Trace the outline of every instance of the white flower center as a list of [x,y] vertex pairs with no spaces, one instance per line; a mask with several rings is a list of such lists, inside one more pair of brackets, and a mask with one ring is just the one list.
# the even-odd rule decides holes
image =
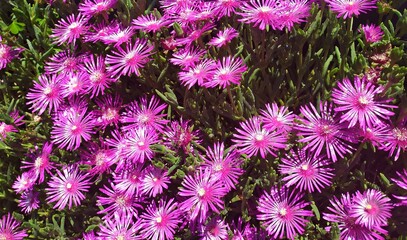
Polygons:
[[51,93],[52,92],[52,88],[49,86],[48,86],[43,90],[43,94],[47,95]]
[[41,157],[37,157],[34,163],[35,168],[40,168],[43,164],[43,158]]
[[307,171],[309,168],[308,164],[305,164],[301,166],[301,169],[305,171]]
[[71,183],[67,183],[66,186],[67,189],[71,189],[72,188],[72,184]]
[[205,189],[201,188],[199,188],[198,191],[197,190],[199,196],[202,197],[204,196],[206,192]]
[[157,223],[161,223],[162,221],[162,217],[160,216],[155,219]]
[[281,216],[285,216],[287,213],[287,209],[286,208],[282,208],[279,212],[279,213]]
[[264,140],[264,136],[261,134],[256,134],[255,136],[255,140],[260,141]]

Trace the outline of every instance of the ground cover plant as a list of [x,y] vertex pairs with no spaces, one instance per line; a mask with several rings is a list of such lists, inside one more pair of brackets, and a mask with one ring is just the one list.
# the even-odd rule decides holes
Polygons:
[[394,0],[159,0],[5,0],[0,3],[0,239],[346,239],[407,239],[407,102],[405,77],[407,72],[407,3]]

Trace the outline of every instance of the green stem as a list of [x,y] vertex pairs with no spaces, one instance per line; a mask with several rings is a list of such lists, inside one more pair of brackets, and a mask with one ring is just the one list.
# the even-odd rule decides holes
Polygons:
[[228,85],[227,88],[228,95],[232,106],[233,112],[234,113],[236,112],[236,108],[233,98],[231,91],[230,85]]

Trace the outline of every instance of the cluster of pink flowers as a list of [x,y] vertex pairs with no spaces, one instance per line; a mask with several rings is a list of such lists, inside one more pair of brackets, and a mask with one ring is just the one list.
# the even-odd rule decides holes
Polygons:
[[[332,92],[332,102],[324,101],[301,106],[297,114],[274,102],[266,104],[259,114],[242,122],[233,135],[230,146],[225,142],[217,142],[201,151],[196,146],[203,142],[201,132],[194,130],[191,122],[182,118],[170,119],[168,106],[154,95],[146,94],[127,103],[113,90],[117,83],[134,76],[142,77],[147,66],[157,57],[156,53],[162,48],[171,53],[168,61],[179,68],[178,80],[187,90],[198,87],[226,89],[241,84],[244,74],[248,69],[244,59],[233,54],[229,44],[238,38],[239,32],[231,26],[223,26],[213,31],[223,17],[237,16],[238,21],[258,27],[261,31],[292,29],[295,24],[305,22],[310,12],[312,0],[255,0],[179,1],[161,0],[163,16],[156,14],[143,15],[131,20],[131,26],[109,19],[110,11],[117,5],[118,0],[84,0],[79,6],[79,12],[68,16],[56,24],[51,36],[55,44],[69,47],[57,53],[47,61],[44,73],[35,81],[26,98],[32,112],[38,115],[49,114],[53,123],[49,141],[22,163],[24,171],[16,180],[12,187],[20,197],[19,206],[24,213],[30,213],[44,204],[51,204],[56,210],[71,209],[83,204],[87,194],[101,176],[108,177],[108,183],[96,190],[96,205],[103,220],[97,232],[84,233],[83,239],[173,239],[176,232],[187,228],[198,233],[202,239],[227,239],[229,231],[235,235],[235,239],[265,239],[267,234],[273,238],[293,238],[303,233],[313,213],[308,207],[311,203],[305,200],[305,194],[319,192],[331,185],[334,175],[334,163],[350,156],[357,145],[368,142],[397,159],[407,147],[407,123],[403,122],[393,125],[391,117],[396,106],[383,96],[384,88],[362,76],[340,80]],[[329,213],[324,216],[327,221],[338,223],[342,239],[382,239],[392,207],[390,200],[380,191],[369,189],[362,193],[348,194],[330,200]],[[222,218],[226,195],[237,188],[240,176],[244,174],[244,161],[256,158],[266,161],[269,155],[281,159],[278,169],[283,187],[273,186],[270,191],[263,191],[257,202],[257,213],[253,215],[263,224],[265,232],[247,223],[243,228],[241,220],[237,227]],[[176,185],[171,167],[164,163],[161,167],[154,164],[160,147],[172,152],[196,157],[196,163],[188,174]],[[331,9],[338,13],[338,17],[349,18],[374,8],[376,1],[360,0],[326,0]],[[28,234],[23,231],[16,231],[18,224],[8,214],[0,222],[0,237],[20,239]],[[22,119],[15,111],[11,115],[12,124],[0,123],[0,139],[6,138],[8,132],[17,132],[17,127],[22,125]],[[63,167],[52,160],[54,148],[77,152],[78,159],[64,161]],[[362,27],[366,42],[372,43],[380,40],[383,34],[379,28],[371,25]],[[18,54],[6,45],[0,43],[0,70]],[[80,49],[80,43],[96,43],[109,49],[107,53],[93,53]],[[158,44],[140,36],[154,36],[163,29],[172,29],[170,37]],[[401,180],[393,180],[402,188],[407,189],[407,172],[399,173]],[[41,184],[46,184],[46,203],[40,203],[38,189]],[[213,57],[211,52],[221,51],[228,52],[224,57]],[[204,43],[202,37],[213,32],[217,34]],[[396,196],[403,204],[407,204],[406,196]]]

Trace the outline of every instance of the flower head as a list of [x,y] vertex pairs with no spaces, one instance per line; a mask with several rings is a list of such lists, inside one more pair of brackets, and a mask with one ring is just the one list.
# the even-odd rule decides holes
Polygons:
[[331,180],[334,175],[332,172],[334,170],[326,167],[329,163],[323,156],[319,157],[315,157],[306,152],[300,149],[297,153],[291,150],[291,156],[287,154],[286,157],[282,159],[282,164],[279,165],[279,169],[281,174],[287,174],[287,176],[283,178],[283,181],[287,182],[287,186],[291,186],[293,185],[301,191],[305,190],[309,192],[314,192],[315,188],[319,192],[321,192],[321,188],[331,185]]
[[72,73],[78,71],[80,71],[82,67],[82,64],[87,57],[86,55],[78,55],[68,49],[60,52],[50,58],[50,61],[47,61],[45,66],[45,70],[47,74],[60,74],[58,73],[65,74]]
[[219,48],[228,44],[233,39],[239,35],[239,33],[233,28],[227,28],[222,31],[219,31],[217,35],[217,37],[211,39],[208,44],[211,45],[215,46]]
[[80,72],[70,73],[69,73],[62,79],[61,84],[62,89],[61,93],[63,97],[69,97],[77,95],[82,95],[87,93],[87,86],[89,85],[88,81],[88,77],[86,73],[81,71]]
[[27,104],[32,105],[30,109],[36,112],[40,115],[48,108],[48,112],[51,113],[52,110],[56,111],[63,100],[62,95],[62,87],[61,82],[62,78],[58,75],[40,75],[39,82],[35,82],[33,88],[27,94],[27,98],[28,100]]
[[286,237],[293,240],[295,236],[304,232],[306,223],[309,221],[303,217],[313,216],[312,211],[303,209],[310,204],[302,200],[303,194],[299,194],[294,192],[289,192],[289,190],[285,188],[282,189],[272,188],[270,195],[267,191],[260,197],[257,208],[260,213],[257,217],[259,220],[263,220],[267,231],[273,238],[282,238]]
[[[392,178],[392,181],[396,183],[396,185],[405,190],[407,190],[407,170],[405,169],[404,168],[402,172],[397,172],[399,179],[396,179]],[[393,196],[396,198],[402,201],[398,204],[396,205],[407,205],[407,196]]]
[[200,234],[202,240],[219,240],[228,239],[228,230],[227,232],[228,225],[222,220],[218,218],[212,218],[206,225],[202,225],[201,227]]
[[0,43],[0,70],[6,67],[9,62],[18,57],[18,56],[22,50],[18,48],[14,49],[11,47],[5,44]]
[[181,83],[189,89],[197,83],[200,86],[206,86],[206,84],[211,83],[212,80],[215,72],[216,66],[215,62],[211,59],[204,59],[198,63],[188,69],[188,71],[182,71],[178,73],[178,76]]
[[144,127],[155,130],[160,131],[164,128],[164,126],[168,121],[163,118],[167,115],[161,112],[167,108],[167,104],[159,102],[159,99],[153,96],[149,99],[145,96],[141,97],[139,101],[135,101],[131,103],[127,106],[123,115],[119,122],[126,124],[131,123],[122,127],[123,131],[128,131],[140,127]]
[[[22,195],[18,205],[24,213],[29,213],[33,211],[34,209],[38,209],[39,207],[39,201],[38,197],[39,193],[34,190],[27,190],[29,191],[24,191]],[[1,233],[0,235],[1,237]]]
[[298,141],[308,143],[304,150],[309,149],[314,152],[314,156],[320,155],[324,147],[326,148],[326,154],[333,162],[337,162],[337,155],[343,158],[345,153],[352,153],[353,147],[346,142],[354,142],[346,126],[338,122],[337,116],[333,114],[333,106],[325,102],[320,102],[320,112],[317,111],[315,107],[311,104],[308,106],[301,106],[300,111],[305,118],[301,119],[302,123],[295,126],[296,129],[299,130],[299,135],[305,137]]
[[85,173],[81,173],[77,166],[70,166],[63,168],[62,172],[57,169],[57,174],[52,176],[52,180],[48,183],[49,187],[45,189],[48,195],[47,200],[49,202],[56,202],[54,208],[58,208],[60,210],[64,209],[68,205],[69,210],[73,206],[78,206],[85,197],[83,193],[88,191],[92,183],[91,181]]
[[266,27],[270,26],[274,29],[277,29],[280,25],[278,11],[281,11],[279,3],[279,0],[251,0],[243,3],[240,8],[242,12],[237,14],[242,15],[243,19],[238,20],[245,23],[253,23],[255,27],[259,27],[260,30],[265,30]]
[[237,133],[234,134],[234,139],[232,139],[240,153],[247,154],[248,157],[255,155],[257,155],[259,151],[261,156],[264,159],[268,153],[272,154],[273,156],[277,155],[273,152],[278,149],[284,149],[286,145],[287,138],[285,133],[281,131],[269,131],[262,127],[262,123],[259,117],[253,117],[246,121],[241,123],[240,124],[241,129],[236,129]]
[[189,48],[183,48],[178,51],[174,53],[173,54],[171,59],[170,57],[170,61],[172,64],[181,66],[184,70],[187,70],[195,66],[196,63],[200,61],[201,58],[205,55],[206,51],[192,46]]
[[92,113],[87,113],[87,108],[81,108],[76,110],[74,109],[68,110],[64,112],[59,112],[56,117],[53,128],[51,132],[51,136],[53,143],[57,144],[61,148],[65,148],[68,150],[73,150],[78,149],[83,139],[85,141],[89,141],[93,132],[94,122],[94,118]]
[[154,203],[150,205],[146,210],[146,212],[141,215],[141,230],[140,234],[142,235],[144,239],[154,239],[158,240],[173,239],[173,236],[177,228],[179,223],[181,223],[181,219],[182,213],[178,208],[178,204],[172,198],[168,201],[161,199],[158,204],[158,206]]
[[374,43],[380,41],[382,38],[384,34],[380,27],[372,24],[370,25],[362,25],[361,28],[365,37],[366,42],[370,43]]
[[23,237],[28,237],[28,235],[25,230],[16,230],[20,227],[21,223],[17,222],[12,216],[9,212],[7,215],[3,215],[0,221],[0,239],[4,239],[9,240],[9,239],[14,240],[22,240],[25,238]]
[[148,194],[150,197],[154,197],[158,194],[161,194],[163,191],[163,189],[167,189],[170,182],[167,172],[161,169],[152,166],[144,170],[145,172],[144,179],[143,177],[142,191],[144,194]]
[[238,177],[244,173],[240,166],[243,163],[236,149],[229,149],[229,151],[225,153],[224,147],[224,143],[215,143],[213,149],[208,147],[206,153],[207,157],[205,159],[205,163],[201,166],[204,168],[209,168],[212,172],[219,180],[223,182],[228,189],[235,189],[238,182]]
[[213,76],[213,79],[204,85],[210,87],[220,86],[221,88],[225,88],[232,84],[240,84],[241,78],[242,80],[242,75],[247,69],[243,62],[242,58],[235,58],[231,56],[227,56],[229,57],[223,58],[221,62],[220,59],[217,63],[216,69]]
[[29,172],[24,172],[19,176],[17,178],[12,187],[17,193],[21,193],[28,190],[32,189],[37,179],[37,175],[32,171],[27,171]]
[[143,169],[143,164],[131,164],[128,168],[121,172],[120,174],[114,173],[114,181],[116,185],[115,186],[118,190],[123,192],[128,195],[133,196],[131,195],[139,196],[143,185],[144,174]]
[[149,14],[151,15],[144,15],[140,16],[136,19],[133,20],[132,23],[134,25],[134,29],[139,29],[146,32],[154,32],[154,33],[158,31],[163,27],[167,26],[172,22],[168,20],[167,20],[165,16],[159,19],[153,14]]
[[84,15],[90,17],[106,12],[112,8],[117,2],[119,0],[85,0],[84,2],[79,5],[79,11]]
[[133,73],[140,77],[140,69],[150,60],[149,57],[152,53],[154,46],[147,43],[147,40],[143,39],[137,39],[134,44],[130,43],[126,44],[126,49],[124,49],[120,46],[117,47],[117,51],[113,51],[111,55],[109,53],[106,58],[106,63],[111,65],[107,67],[108,72],[115,76],[119,77],[124,75],[129,76]]
[[190,125],[190,120],[183,120],[182,117],[177,121],[173,121],[164,129],[163,134],[162,141],[163,139],[164,144],[173,150],[177,150],[181,148],[183,149],[185,153],[189,153],[193,151],[193,147],[192,142],[200,143],[201,141],[199,137],[199,131],[194,129],[194,127]]
[[109,126],[113,125],[117,127],[120,119],[120,115],[119,113],[121,109],[122,105],[122,99],[118,96],[120,95],[111,96],[110,94],[99,99],[94,100],[99,108],[99,110],[94,110],[96,120],[96,124],[102,127],[103,129]]
[[116,81],[117,79],[110,76],[106,71],[105,60],[103,56],[95,56],[91,55],[84,63],[84,69],[87,73],[88,81],[88,87],[86,91],[91,93],[91,98],[99,95],[100,94],[104,95],[104,90],[108,88],[111,83]]
[[365,13],[370,10],[376,8],[376,1],[378,0],[325,0],[329,6],[331,10],[337,13],[337,18],[343,17],[344,19],[349,18],[360,15],[361,13]]
[[216,0],[216,4],[218,8],[218,17],[220,18],[224,16],[226,16],[230,17],[231,15],[236,13],[236,9],[239,8],[240,8],[244,1],[242,0]]
[[142,127],[140,127],[135,129],[128,132],[128,136],[126,140],[126,147],[123,152],[127,159],[134,163],[138,162],[143,163],[146,159],[151,160],[154,154],[151,148],[152,145],[158,143],[158,136],[155,130]]
[[383,226],[387,225],[387,220],[391,217],[391,213],[392,205],[391,200],[385,196],[382,192],[373,189],[369,189],[362,193],[358,192],[355,193],[353,200],[354,204],[349,213],[351,217],[355,217],[355,222],[371,229],[375,226]]
[[388,132],[386,136],[385,141],[382,147],[382,149],[389,152],[389,156],[391,156],[395,154],[395,158],[393,159],[397,160],[400,155],[400,153],[403,149],[403,151],[407,149],[407,126],[403,125],[402,126],[391,128]]
[[358,123],[361,128],[363,129],[377,125],[383,120],[386,120],[395,114],[387,109],[392,108],[396,108],[396,106],[387,104],[385,104],[392,100],[382,100],[378,99],[378,95],[383,91],[383,87],[376,87],[373,83],[366,81],[365,77],[361,79],[357,75],[354,79],[354,85],[349,81],[351,80],[345,78],[343,81],[338,83],[338,88],[333,89],[332,95],[333,101],[337,106],[334,111],[345,113],[341,115],[341,122],[345,121],[349,122],[348,129],[354,126]]
[[218,181],[218,179],[212,175],[211,171],[207,170],[203,171],[201,170],[197,172],[193,176],[189,175],[185,177],[182,183],[182,188],[179,193],[180,196],[187,197],[187,199],[180,204],[180,208],[185,211],[189,211],[191,220],[194,220],[198,218],[199,222],[204,222],[209,211],[211,210],[219,214],[219,210],[223,208],[223,200],[221,199],[228,191],[221,181]]
[[53,34],[50,35],[50,37],[55,38],[55,43],[61,45],[64,43],[70,43],[72,42],[74,46],[77,39],[78,39],[87,32],[88,28],[87,24],[88,20],[87,16],[80,14],[76,16],[73,14],[64,19],[60,20],[53,31]]
[[265,104],[266,110],[260,110],[262,122],[264,123],[264,128],[270,131],[272,131],[276,129],[281,129],[285,131],[286,132],[290,132],[292,128],[295,116],[292,112],[289,112],[287,107],[284,106],[278,107],[277,103],[273,102],[270,107],[270,104]]
[[43,146],[41,153],[36,155],[32,156],[33,161],[32,162],[22,161],[22,163],[26,166],[22,166],[22,168],[28,168],[35,173],[38,177],[39,183],[43,183],[45,176],[45,171],[49,174],[51,174],[51,170],[54,168],[53,164],[50,160],[50,155],[52,151],[52,147],[53,147],[52,143],[46,142]]
[[91,143],[87,145],[87,150],[82,153],[81,156],[82,161],[80,162],[90,165],[91,167],[89,171],[90,175],[93,175],[102,174],[105,172],[109,172],[110,168],[114,163],[114,151],[111,150],[106,148],[102,141],[101,146],[95,143]]
[[104,224],[100,225],[100,230],[98,234],[100,238],[96,239],[129,240],[133,240],[140,239],[136,237],[136,233],[140,225],[140,221],[133,221],[133,214],[119,213],[115,213],[110,216],[104,219]]

